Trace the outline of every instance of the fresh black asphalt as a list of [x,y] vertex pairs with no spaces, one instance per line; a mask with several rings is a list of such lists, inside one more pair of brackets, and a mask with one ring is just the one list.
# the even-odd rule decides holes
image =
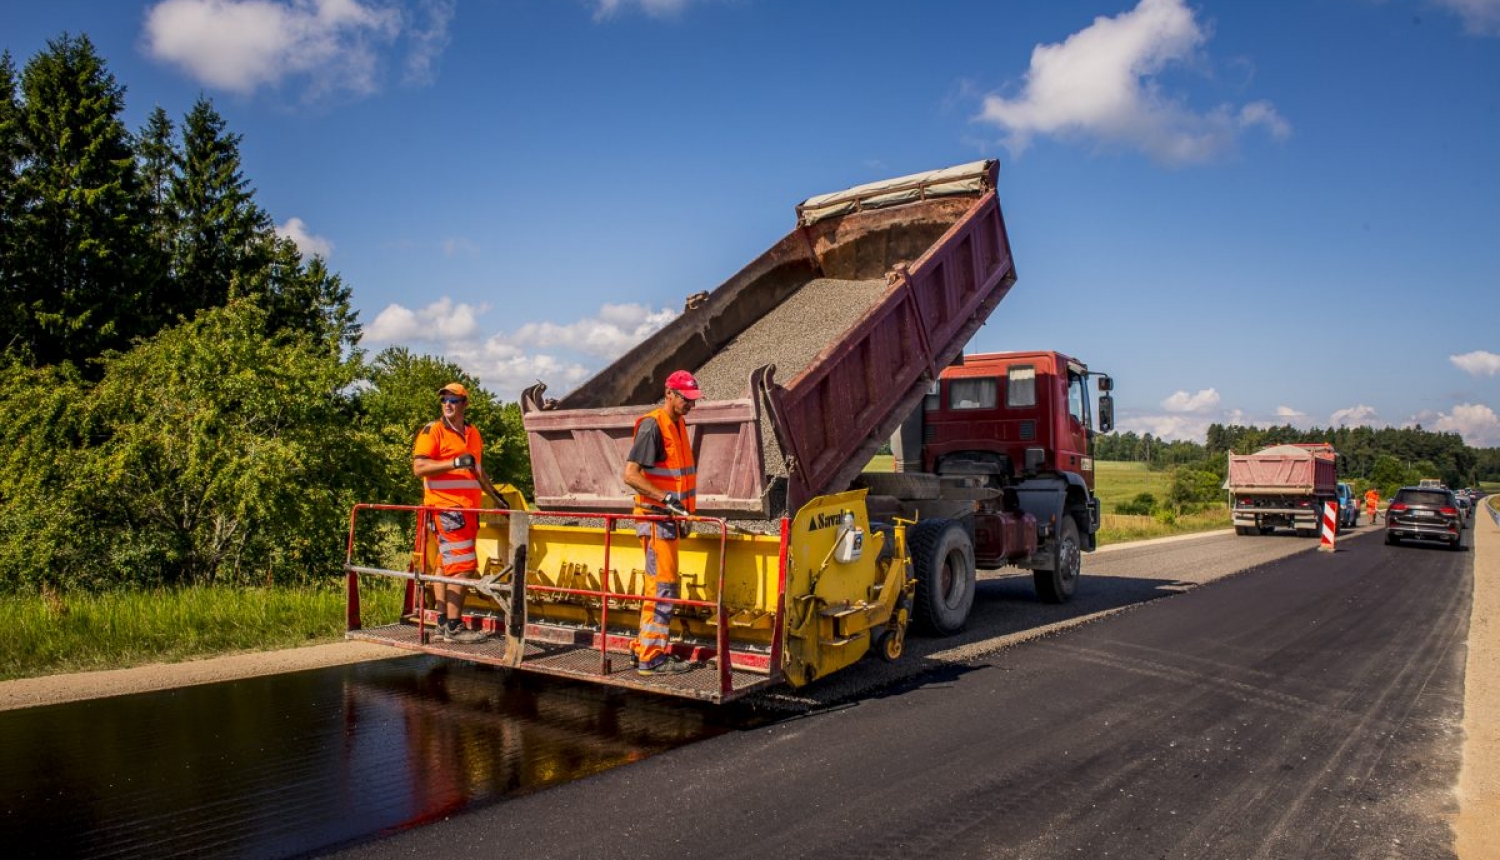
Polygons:
[[1387,547],[1374,534],[1341,543],[1338,553],[1306,552],[1076,628],[947,667],[835,708],[717,737],[592,777],[344,850],[349,857],[666,858],[1012,857],[1017,858],[1452,858],[1449,826],[1460,759],[1464,646],[1472,584],[1470,554],[1423,546]]

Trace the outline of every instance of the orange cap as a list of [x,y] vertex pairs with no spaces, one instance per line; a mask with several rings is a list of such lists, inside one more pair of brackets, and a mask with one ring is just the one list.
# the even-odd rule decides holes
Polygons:
[[439,389],[438,394],[450,393],[468,400],[468,393],[466,387],[459,383],[455,382],[446,385]]

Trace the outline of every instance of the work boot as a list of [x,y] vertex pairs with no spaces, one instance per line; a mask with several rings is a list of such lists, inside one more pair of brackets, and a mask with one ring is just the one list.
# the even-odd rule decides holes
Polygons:
[[458,644],[477,644],[488,640],[488,635],[481,630],[469,629],[463,626],[462,622],[457,620],[450,620],[440,624],[440,636],[443,642]]
[[660,675],[671,675],[684,673],[692,670],[694,665],[674,656],[666,656],[647,664],[639,664],[637,668],[638,675],[645,677]]

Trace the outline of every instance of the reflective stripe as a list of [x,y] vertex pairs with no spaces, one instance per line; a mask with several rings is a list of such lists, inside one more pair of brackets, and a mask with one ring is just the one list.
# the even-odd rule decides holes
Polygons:
[[696,466],[690,466],[690,467],[675,469],[653,467],[644,469],[643,471],[646,475],[665,477],[679,477],[696,474]]
[[444,552],[442,555],[444,563],[449,565],[456,564],[467,561],[477,561],[477,553],[472,551],[467,553],[457,555]]
[[445,480],[429,479],[425,479],[425,485],[427,489],[480,489],[481,487],[477,480],[467,480],[449,479]]

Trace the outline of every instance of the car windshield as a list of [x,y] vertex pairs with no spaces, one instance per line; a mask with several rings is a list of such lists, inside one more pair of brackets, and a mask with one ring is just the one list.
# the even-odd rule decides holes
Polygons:
[[1400,491],[1395,502],[1410,505],[1439,507],[1452,504],[1448,498],[1448,494],[1440,491]]

